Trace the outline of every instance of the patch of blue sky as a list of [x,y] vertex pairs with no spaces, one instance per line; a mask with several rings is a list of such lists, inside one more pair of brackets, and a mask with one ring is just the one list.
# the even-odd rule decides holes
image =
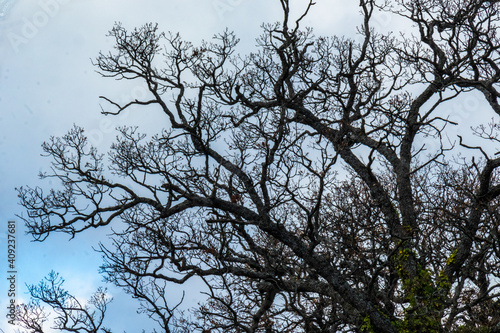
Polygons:
[[[118,21],[130,29],[148,22],[158,22],[161,30],[181,33],[182,37],[197,43],[227,28],[237,30],[241,39],[250,38],[247,45],[253,46],[262,22],[278,20],[277,11],[265,1],[231,0],[197,1],[152,0],[145,2],[126,0],[50,0],[28,1],[0,0],[0,175],[0,258],[2,270],[0,274],[0,328],[6,333],[15,332],[5,316],[9,300],[7,296],[9,285],[4,264],[7,260],[7,221],[16,221],[17,229],[16,268],[17,272],[16,301],[21,302],[29,301],[26,284],[36,284],[52,270],[59,272],[66,281],[64,287],[84,301],[101,285],[106,286],[114,300],[110,307],[106,325],[117,332],[141,332],[144,328],[148,333],[154,327],[147,319],[136,314],[138,303],[120,289],[105,284],[97,272],[102,262],[100,255],[92,250],[101,241],[106,241],[106,230],[91,230],[70,241],[68,235],[61,234],[53,235],[43,242],[33,242],[30,236],[26,235],[22,220],[17,216],[26,214],[19,205],[15,188],[23,185],[40,186],[47,189],[54,185],[50,180],[39,181],[37,174],[50,168],[50,160],[39,156],[42,152],[40,145],[51,136],[61,136],[75,124],[86,128],[90,142],[104,153],[117,134],[114,128],[121,125],[139,125],[141,131],[151,134],[161,131],[163,122],[159,120],[160,115],[150,110],[145,113],[128,112],[116,117],[106,117],[101,114],[99,95],[104,95],[117,100],[140,96],[145,93],[139,82],[117,82],[102,78],[94,70],[91,61],[99,52],[111,50],[114,41],[106,37],[107,31]],[[197,292],[186,295],[186,304],[193,305],[198,301]],[[176,302],[182,293],[181,289],[172,291],[172,302]]]

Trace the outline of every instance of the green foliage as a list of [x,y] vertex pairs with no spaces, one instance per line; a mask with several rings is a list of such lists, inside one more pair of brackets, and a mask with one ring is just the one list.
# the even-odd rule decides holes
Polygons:
[[373,333],[375,332],[373,327],[371,323],[370,317],[369,316],[365,316],[363,319],[363,325],[361,326],[361,330],[362,332]]
[[447,258],[446,264],[447,266],[451,265],[455,262],[455,258],[458,251],[459,250],[455,249],[450,256],[450,257]]
[[[405,317],[403,321],[397,325],[401,332],[424,332],[435,333],[440,332],[440,324],[445,301],[451,286],[451,285],[443,269],[433,282],[432,272],[424,268],[418,262],[416,254],[409,248],[401,248],[395,257],[395,267],[401,280],[406,299],[409,303],[409,307],[405,309]],[[454,254],[447,260],[447,264],[452,263]]]

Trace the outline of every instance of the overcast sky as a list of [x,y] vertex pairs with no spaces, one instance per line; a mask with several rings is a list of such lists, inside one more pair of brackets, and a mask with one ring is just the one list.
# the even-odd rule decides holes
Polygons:
[[[140,97],[144,94],[143,88],[133,83],[122,83],[100,77],[91,65],[91,58],[95,58],[100,50],[110,50],[113,41],[105,35],[117,20],[130,29],[148,22],[158,22],[162,31],[180,32],[184,39],[197,43],[228,27],[236,32],[241,41],[242,49],[252,49],[260,32],[260,23],[280,20],[279,1],[261,0],[42,0],[0,0],[0,238],[1,242],[0,257],[2,268],[0,286],[0,327],[7,333],[11,333],[5,319],[7,302],[6,265],[6,223],[10,220],[17,221],[18,301],[27,300],[25,284],[37,284],[51,269],[58,272],[67,280],[65,287],[79,297],[86,298],[100,285],[104,285],[97,271],[102,259],[91,249],[104,236],[101,231],[90,231],[71,241],[67,235],[54,235],[42,243],[33,243],[24,233],[23,223],[16,215],[25,214],[17,203],[15,188],[24,185],[49,187],[51,183],[37,179],[39,171],[47,170],[50,160],[40,157],[41,143],[52,135],[62,135],[75,124],[85,128],[92,144],[104,152],[116,134],[114,127],[123,124],[138,124],[143,132],[154,133],[161,129],[164,120],[150,111],[140,114],[127,113],[118,117],[106,117],[101,114],[98,96],[103,95],[119,101]],[[352,34],[355,30],[357,1],[319,0],[307,19],[305,24],[314,27],[317,35]],[[111,305],[107,325],[115,332],[140,332],[145,326],[132,316],[138,304],[108,285],[115,300]],[[476,108],[479,102],[474,97],[461,101],[460,119],[468,119],[471,110]],[[380,15],[375,18],[375,26],[385,29],[394,28],[395,23],[387,16]],[[191,292],[187,298],[187,302],[196,302],[197,293]],[[306,0],[297,0],[292,3],[304,5]],[[181,291],[172,290],[173,297]]]
[[[144,114],[127,114],[113,118],[101,116],[98,95],[104,95],[121,101],[142,96],[144,92],[142,86],[132,83],[122,83],[100,77],[91,65],[91,58],[95,58],[100,50],[106,51],[111,49],[113,41],[105,35],[117,20],[130,29],[148,22],[158,22],[162,31],[180,32],[184,39],[197,43],[228,27],[237,33],[243,49],[253,48],[263,22],[274,22],[280,19],[279,2],[265,0],[46,0],[0,0],[0,242],[1,277],[0,286],[0,327],[7,333],[13,330],[6,322],[5,315],[8,302],[6,276],[6,225],[9,220],[17,221],[17,301],[28,301],[25,284],[36,284],[51,270],[59,272],[66,281],[65,288],[84,300],[100,285],[104,285],[97,271],[102,260],[92,249],[104,235],[100,230],[86,233],[69,242],[68,235],[54,235],[42,243],[33,243],[24,233],[23,223],[16,215],[25,214],[17,202],[15,188],[24,185],[50,187],[50,182],[38,180],[37,173],[47,170],[50,161],[41,157],[41,143],[52,135],[62,135],[75,124],[85,128],[92,144],[104,152],[115,135],[114,127],[121,124],[139,124],[143,132],[154,133],[161,129],[163,120],[152,112]],[[319,34],[341,34],[353,32],[352,18],[347,13],[355,14],[355,0],[351,4],[341,1],[320,1],[306,21]],[[138,303],[111,286],[107,286],[115,300],[111,305],[106,326],[112,328],[114,332],[137,332],[150,328],[133,317]],[[196,302],[197,293],[191,292],[187,297],[187,302]],[[172,290],[172,298],[179,294],[181,290]],[[297,5],[305,5],[305,0],[296,0]],[[384,17],[380,17],[381,25],[387,24]]]

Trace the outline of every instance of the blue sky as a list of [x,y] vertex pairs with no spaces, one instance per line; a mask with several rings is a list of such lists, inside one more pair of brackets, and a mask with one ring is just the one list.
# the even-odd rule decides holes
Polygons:
[[[5,317],[7,302],[6,259],[6,221],[17,221],[17,301],[27,301],[25,284],[36,284],[51,270],[58,272],[66,279],[65,287],[79,298],[86,299],[100,285],[104,285],[97,271],[102,259],[91,249],[106,235],[100,230],[88,232],[70,241],[67,235],[54,235],[42,243],[34,243],[24,232],[23,222],[15,215],[25,214],[17,203],[15,188],[24,185],[50,187],[50,182],[40,181],[36,175],[49,167],[49,160],[41,157],[41,143],[52,135],[62,135],[75,124],[85,127],[92,143],[104,152],[115,136],[114,127],[124,124],[139,125],[144,132],[154,133],[160,130],[164,121],[153,112],[126,114],[113,118],[101,116],[98,96],[103,95],[121,101],[142,96],[144,92],[141,86],[131,82],[118,82],[102,78],[95,72],[90,60],[101,50],[110,50],[113,41],[105,35],[117,20],[130,29],[148,22],[158,22],[161,30],[181,33],[183,38],[196,43],[228,28],[237,32],[243,49],[252,49],[260,32],[260,23],[280,20],[279,2],[266,0],[150,0],[144,1],[120,0],[0,0],[0,176],[0,268],[0,327],[7,333],[13,332]],[[318,34],[353,33],[354,26],[345,23],[352,22],[346,13],[355,6],[336,1],[320,1],[307,20],[307,24],[315,27]],[[115,300],[110,307],[107,325],[117,332],[139,332],[146,327],[134,315],[137,304],[117,289],[107,285]],[[186,302],[195,303],[199,294],[193,291],[187,295]],[[386,25],[385,18],[380,17],[380,25]],[[296,0],[297,5],[305,4],[305,0]],[[172,295],[179,294],[181,290],[172,290]]]
[[[158,22],[162,31],[180,32],[184,39],[197,43],[228,27],[237,33],[243,50],[251,50],[260,31],[260,23],[280,20],[279,1],[264,0],[0,0],[0,267],[0,327],[7,333],[11,333],[5,319],[7,302],[6,259],[6,225],[9,220],[17,221],[18,301],[27,300],[25,284],[37,284],[51,269],[59,272],[66,280],[66,288],[80,298],[85,299],[100,285],[104,285],[97,271],[102,259],[91,249],[106,236],[103,230],[89,231],[70,241],[68,235],[54,235],[42,243],[33,243],[24,233],[23,223],[15,214],[24,214],[18,203],[14,188],[24,185],[50,187],[50,182],[40,181],[37,176],[39,171],[47,170],[50,160],[40,157],[41,143],[52,135],[62,135],[75,124],[85,127],[92,143],[104,153],[116,134],[114,127],[125,124],[139,125],[141,130],[148,133],[157,133],[166,121],[154,112],[126,113],[117,117],[106,117],[101,114],[98,96],[103,95],[119,101],[140,97],[144,92],[142,87],[132,82],[118,82],[100,77],[92,67],[90,59],[95,58],[100,50],[110,50],[114,42],[105,35],[117,20],[130,29],[148,22]],[[319,0],[306,20],[306,25],[313,26],[317,35],[352,34],[355,30],[352,15],[356,15],[356,1]],[[146,327],[134,315],[137,304],[117,289],[107,286],[115,300],[110,307],[107,325],[115,332],[139,332]],[[455,120],[465,120],[467,126],[478,119],[471,111],[479,108],[481,101],[474,97],[466,97],[447,107],[453,108]],[[386,30],[395,28],[398,24],[386,15],[377,15],[374,21],[375,26]],[[193,287],[185,300],[193,305],[199,295]],[[295,0],[296,5],[304,5],[306,0]],[[172,290],[172,297],[179,294],[181,290]]]

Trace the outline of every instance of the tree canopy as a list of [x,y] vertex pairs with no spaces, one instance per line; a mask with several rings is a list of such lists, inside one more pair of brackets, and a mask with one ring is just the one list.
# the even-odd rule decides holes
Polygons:
[[[238,37],[227,31],[196,47],[176,34],[162,34],[154,23],[129,31],[118,23],[110,32],[116,43],[113,51],[99,54],[94,63],[102,77],[142,82],[148,89],[148,98],[121,104],[103,96],[103,114],[114,115],[141,106],[154,107],[165,116],[164,131],[148,136],[135,127],[124,127],[106,155],[89,145],[83,129],[75,127],[62,137],[55,137],[43,144],[43,151],[53,160],[53,170],[41,176],[59,179],[63,186],[46,193],[39,187],[19,188],[20,203],[29,211],[25,223],[34,239],[42,241],[57,231],[76,237],[87,229],[113,225],[112,245],[101,244],[103,277],[142,301],[142,310],[168,332],[500,332],[500,241],[499,116],[500,45],[498,1],[472,0],[360,0],[361,24],[356,38],[344,36],[317,37],[302,22],[314,4],[311,0],[301,17],[290,16],[290,0],[280,0],[283,14],[282,22],[265,25],[254,51],[246,55],[237,54]],[[492,122],[470,129],[475,136],[448,137],[455,110],[442,107],[468,93],[486,102],[473,113],[491,115]],[[205,284],[201,305],[188,314],[178,311],[177,300],[168,299],[168,286],[182,285],[193,278]],[[372,28],[373,14],[379,10],[406,20],[413,30],[412,34],[385,33]],[[110,331],[100,327],[108,301],[100,290],[93,304],[97,310],[72,326],[74,332]],[[73,301],[68,295],[57,304],[41,291],[60,287],[53,273],[46,284],[31,288],[32,295],[60,310]],[[32,332],[39,332],[39,308],[20,308],[19,323]],[[61,320],[58,328],[69,329],[73,322]]]

